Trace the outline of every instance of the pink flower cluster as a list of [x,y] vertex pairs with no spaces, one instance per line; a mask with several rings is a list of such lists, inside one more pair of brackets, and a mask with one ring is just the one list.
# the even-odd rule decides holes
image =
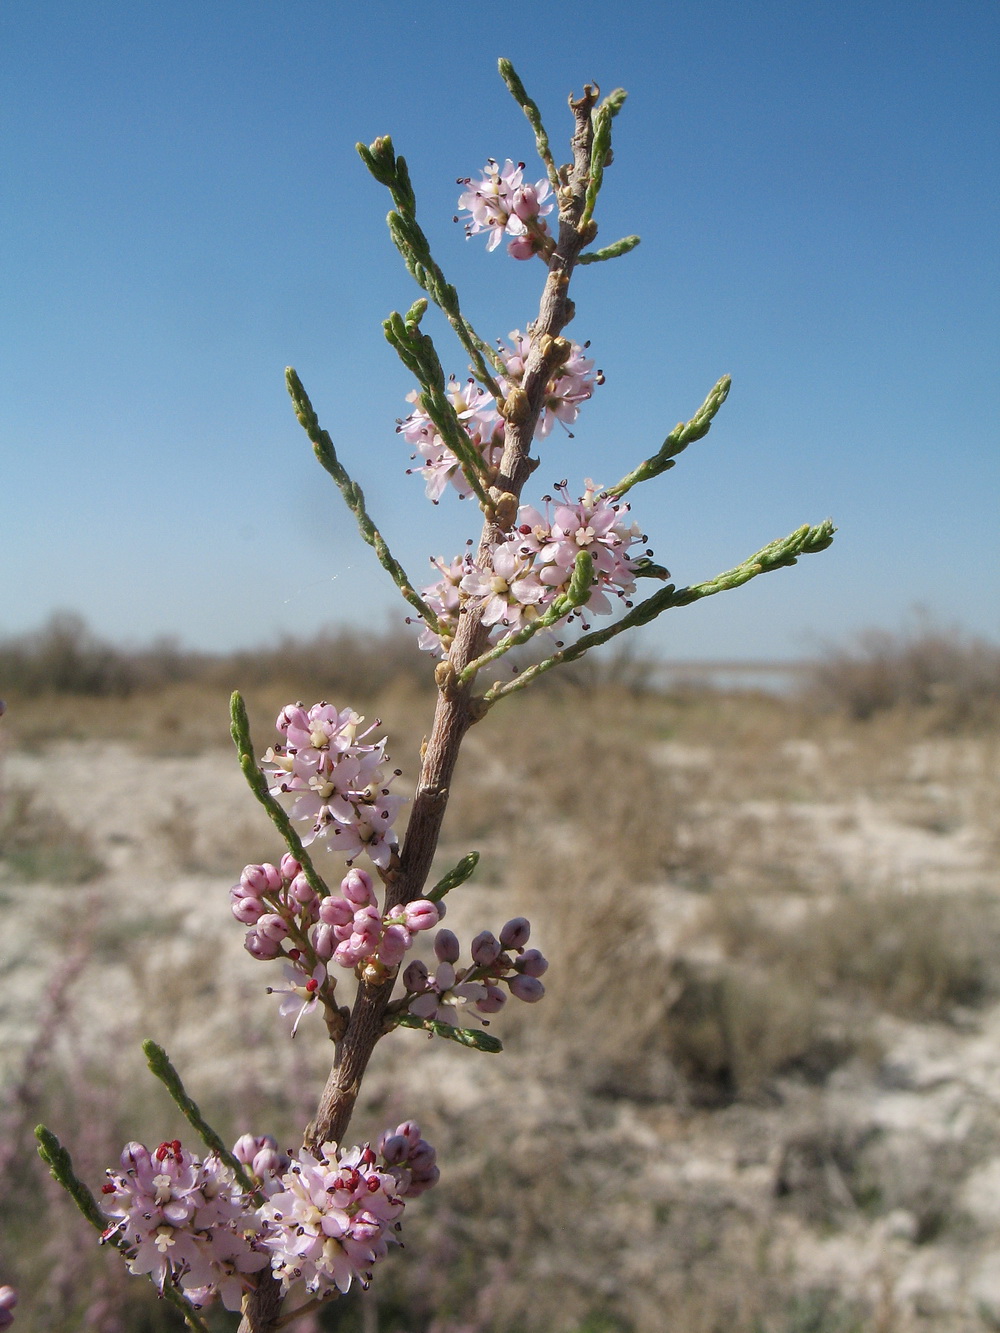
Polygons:
[[[432,1187],[439,1178],[435,1149],[422,1138],[417,1122],[407,1121],[380,1137],[381,1164],[369,1144],[342,1151],[329,1142],[315,1155],[303,1149],[297,1157],[279,1151],[272,1136],[242,1135],[233,1152],[255,1183],[255,1195],[241,1192],[232,1173],[213,1153],[200,1162],[175,1141],[161,1144],[152,1154],[140,1143],[129,1143],[121,1154],[121,1171],[108,1170],[102,1209],[115,1221],[101,1236],[106,1241],[117,1235],[131,1273],[149,1273],[162,1293],[167,1283],[179,1288],[196,1309],[219,1295],[228,1310],[238,1310],[251,1275],[270,1265],[286,1289],[300,1277],[314,1295],[348,1291],[354,1277],[367,1287],[375,1263],[385,1255],[405,1202]],[[16,1298],[12,1288],[0,1286],[0,1329],[9,1327]]]
[[[412,943],[413,934],[436,926],[443,912],[437,905],[427,900],[412,901],[384,915],[380,914],[371,878],[362,870],[353,867],[341,883],[341,896],[325,898],[319,908],[320,927],[316,937],[317,953],[332,957],[333,961],[346,968],[354,968],[365,960],[376,959],[386,969],[398,967]],[[334,942],[331,955],[326,955],[328,938]],[[329,938],[324,932],[324,926],[329,932]]]
[[363,718],[348,708],[340,711],[324,701],[306,711],[301,703],[284,707],[278,715],[276,726],[287,741],[268,750],[261,767],[275,779],[271,794],[295,793],[290,818],[310,821],[311,827],[302,840],[307,845],[320,836],[349,862],[364,850],[378,867],[387,868],[397,841],[391,827],[406,798],[392,795],[382,770],[385,740],[365,745],[364,741],[379,723],[359,733]]
[[179,1140],[161,1144],[151,1153],[140,1143],[130,1142],[121,1153],[121,1171],[107,1171],[108,1181],[102,1188],[105,1213],[118,1220],[103,1233],[102,1240],[118,1235],[131,1273],[149,1273],[162,1293],[167,1282],[179,1287],[196,1307],[218,1293],[227,1309],[238,1310],[247,1284],[245,1277],[267,1266],[269,1256],[256,1246],[262,1230],[230,1171],[214,1154],[201,1161],[182,1149]]
[[492,551],[492,569],[479,570],[467,560],[446,566],[442,560],[435,561],[444,578],[423,590],[425,598],[435,611],[446,610],[445,633],[439,636],[424,630],[419,646],[446,654],[460,613],[465,606],[480,606],[493,641],[534,621],[560,595],[568,592],[578,554],[585,550],[593,560],[594,581],[587,603],[565,619],[582,618],[583,613],[608,614],[613,610],[612,595],[627,605],[635,589],[635,563],[639,556],[630,553],[634,544],[647,540],[636,523],[629,521],[629,506],[603,495],[588,478],[584,495],[573,504],[564,484],[559,487],[560,504],[546,496],[544,513],[531,506],[521,506],[514,529]]
[[[422,457],[423,465],[408,472],[418,471],[425,481],[425,493],[433,503],[437,503],[449,482],[456,488],[461,499],[473,494],[459,464],[458,458],[437,432],[433,422],[420,406],[416,406],[411,414],[397,423],[397,432],[417,450],[413,457]],[[451,377],[447,391],[463,428],[489,472],[495,471],[499,465],[503,446],[503,422],[497,410],[493,397],[470,380],[463,384]],[[416,404],[420,395],[417,390],[407,395],[407,400]]]
[[[537,1002],[545,994],[541,979],[549,964],[537,949],[524,949],[530,934],[530,923],[524,918],[515,918],[504,925],[498,940],[491,932],[483,931],[471,943],[472,965],[456,970],[461,945],[452,931],[443,928],[436,933],[434,948],[439,964],[432,975],[426,965],[417,959],[411,962],[403,974],[404,986],[411,997],[408,1008],[411,1014],[457,1027],[463,1026],[462,1017],[495,1014],[505,1005],[507,995],[500,983],[516,998],[529,1003]],[[470,1015],[470,1006],[477,1014]]]
[[[421,407],[416,406],[411,414],[397,423],[397,431],[416,451],[424,463],[415,470],[424,478],[426,496],[437,504],[449,481],[463,499],[472,493],[456,456],[437,432],[432,420]],[[461,385],[453,376],[448,384],[448,393],[463,428],[481,460],[487,477],[494,475],[501,459],[504,439],[503,422],[493,397],[470,379]],[[569,357],[548,383],[536,434],[543,439],[550,431],[557,419],[568,425],[576,420],[580,405],[592,396],[595,384],[603,383],[603,374],[594,371],[594,361],[585,356],[585,347],[573,343]],[[522,382],[531,339],[514,329],[510,335],[512,347],[498,346],[506,373],[497,380],[505,394]],[[408,394],[408,401],[418,404],[418,390]]]
[[379,910],[371,875],[353,866],[341,881],[340,894],[319,898],[296,859],[286,853],[277,867],[269,863],[245,866],[239,883],[230,888],[231,909],[237,920],[250,926],[245,939],[246,950],[261,961],[284,957],[286,986],[267,990],[281,997],[279,1012],[284,1017],[293,1017],[292,1036],[296,1033],[301,1019],[326,1001],[332,1003],[333,984],[329,983],[327,964],[333,962],[347,969],[376,965],[384,973],[398,966],[412,943],[413,935],[436,925],[444,912],[429,900],[415,900],[383,915]]
[[[603,372],[594,370],[595,362],[584,355],[589,344],[572,343],[570,355],[547,385],[542,411],[535,434],[540,438],[547,437],[557,419],[567,425],[576,421],[580,405],[592,396],[594,387],[604,383]],[[512,348],[498,347],[505,364],[506,373],[502,382],[505,392],[522,382],[531,344],[530,338],[514,329],[510,335]]]
[[315,1155],[304,1149],[281,1178],[280,1187],[263,1205],[260,1215],[268,1228],[263,1243],[270,1251],[272,1269],[285,1290],[301,1278],[307,1291],[320,1297],[334,1291],[347,1292],[356,1277],[365,1288],[371,1282],[373,1266],[385,1256],[404,1206],[404,1196],[395,1173],[378,1165],[376,1156],[368,1144],[340,1154],[335,1144],[325,1143]]
[[466,187],[458,201],[459,210],[471,213],[471,220],[465,224],[467,237],[484,232],[490,233],[486,248],[491,251],[497,248],[505,234],[512,238],[508,245],[508,252],[516,259],[530,259],[533,255],[551,250],[552,242],[545,218],[554,207],[548,179],[539,180],[534,185],[524,182],[524,163],[515,164],[508,158],[501,169],[493,158],[487,160],[480,179],[463,178],[456,182]]

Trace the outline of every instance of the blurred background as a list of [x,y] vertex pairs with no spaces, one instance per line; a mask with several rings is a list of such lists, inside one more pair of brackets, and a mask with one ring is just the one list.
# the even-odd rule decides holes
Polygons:
[[[395,551],[419,583],[428,555],[453,556],[476,531],[475,510],[449,494],[432,510],[394,429],[411,385],[378,324],[416,295],[382,225],[388,201],[352,148],[388,131],[411,163],[422,225],[483,336],[505,336],[535,312],[542,271],[463,239],[455,183],[493,157],[531,160],[531,132],[495,73],[499,54],[512,58],[559,146],[570,128],[564,98],[588,80],[629,89],[602,198],[601,241],[639,231],[638,251],[578,274],[574,325],[607,377],[572,429],[543,441],[537,487],[618,479],[730,372],[735,386],[710,435],[635,499],[636,514],[679,585],[708,578],[804,522],[831,514],[841,529],[830,551],[680,612],[500,706],[468,735],[435,875],[476,847],[478,875],[454,897],[449,923],[464,939],[524,912],[551,964],[544,1003],[499,1014],[500,1058],[400,1031],[379,1046],[352,1131],[360,1141],[412,1115],[441,1152],[442,1185],[407,1208],[405,1253],[390,1257],[374,1283],[299,1326],[313,1333],[979,1333],[1000,1328],[1000,670],[991,361],[996,339],[996,7],[983,4],[719,4],[538,6],[515,16],[439,3],[7,3],[0,16],[5,173],[0,442],[4,591],[0,607],[0,908],[0,1280],[17,1284],[24,1333],[167,1333],[179,1321],[88,1229],[33,1157],[32,1126],[50,1122],[95,1190],[125,1141],[192,1136],[142,1064],[141,1038],[163,1044],[222,1133],[271,1132],[291,1145],[311,1113],[330,1057],[321,1033],[304,1025],[292,1044],[265,991],[280,972],[245,955],[226,895],[243,865],[282,851],[242,780],[227,735],[228,692],[245,690],[259,754],[288,700],[329,698],[379,718],[409,793],[434,705],[429,662],[292,416],[281,373],[293,363]],[[462,376],[466,365],[437,322],[444,364]],[[236,1327],[232,1315],[209,1311],[212,1333]]]

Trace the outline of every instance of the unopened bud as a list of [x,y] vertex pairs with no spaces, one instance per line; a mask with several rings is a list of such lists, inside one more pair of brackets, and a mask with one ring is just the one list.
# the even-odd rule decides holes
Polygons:
[[278,913],[264,913],[257,921],[257,930],[261,935],[277,942],[283,940],[288,933],[288,924]]
[[483,931],[474,938],[471,945],[471,953],[473,961],[480,967],[489,967],[495,962],[501,951],[501,944],[490,931]]
[[530,923],[525,917],[517,917],[507,922],[502,929],[500,936],[500,941],[503,947],[516,949],[523,948],[530,935]]
[[548,969],[548,961],[536,948],[524,951],[514,964],[514,968],[517,972],[527,976],[537,978],[542,976]]
[[427,988],[429,974],[426,965],[420,960],[413,960],[407,967],[403,974],[403,983],[406,990],[412,993],[421,993]]
[[437,932],[434,943],[435,954],[442,963],[453,963],[458,960],[460,952],[460,946],[456,935],[446,927]]
[[247,932],[244,942],[245,949],[255,958],[259,960],[269,960],[278,957],[281,951],[279,943],[260,933],[256,927]]
[[282,875],[285,880],[290,881],[300,874],[302,870],[300,863],[289,853],[285,853],[282,857],[279,863],[279,868]]
[[510,992],[517,998],[528,1003],[538,1002],[544,995],[545,991],[543,983],[536,978],[528,975],[518,974],[509,979]]
[[331,926],[346,926],[353,922],[355,906],[343,897],[330,896],[322,900],[319,907],[319,921]]
[[503,1007],[507,998],[506,993],[498,987],[492,984],[486,984],[486,995],[475,1002],[475,1008],[482,1013],[496,1013]]
[[400,1165],[407,1159],[409,1152],[409,1146],[405,1138],[399,1135],[385,1135],[380,1142],[379,1149],[382,1156],[388,1165]]
[[378,959],[384,966],[391,968],[399,966],[411,943],[411,934],[404,926],[396,924],[386,927],[378,950]]
[[343,896],[360,908],[376,902],[371,878],[365,871],[358,868],[352,868],[343,879],[340,886]]
[[338,943],[333,927],[322,923],[313,928],[310,939],[317,959],[324,962],[328,961],[332,958]]
[[407,928],[414,933],[431,928],[437,924],[441,918],[442,914],[437,904],[423,899],[418,899],[406,904],[403,910]]

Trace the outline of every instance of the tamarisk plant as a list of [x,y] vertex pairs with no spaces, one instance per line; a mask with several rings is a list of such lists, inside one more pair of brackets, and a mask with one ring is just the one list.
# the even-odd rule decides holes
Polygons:
[[[293,368],[286,381],[299,421],[380,562],[409,605],[422,647],[436,657],[437,702],[402,843],[393,830],[405,799],[393,792],[384,739],[348,706],[288,704],[277,717],[278,741],[260,756],[239,694],[232,700],[232,731],[244,775],[287,845],[279,864],[248,865],[230,893],[232,914],[247,928],[245,947],[255,959],[284,963],[285,985],[268,987],[295,1034],[322,1019],[335,1050],[330,1073],[299,1150],[284,1152],[269,1136],[244,1135],[231,1151],[204,1120],[163,1050],[147,1041],[146,1058],[207,1149],[200,1157],[175,1140],[152,1149],[130,1142],[95,1198],[50,1130],[39,1128],[40,1153],[90,1221],[136,1273],[147,1273],[195,1330],[206,1328],[198,1310],[213,1298],[242,1313],[241,1333],[272,1333],[358,1283],[367,1286],[399,1228],[404,1206],[439,1178],[434,1152],[413,1120],[387,1129],[378,1142],[345,1147],[353,1109],[375,1045],[397,1027],[418,1028],[486,1054],[501,1050],[501,1042],[481,1024],[511,997],[530,1004],[542,998],[546,958],[528,945],[530,925],[521,917],[473,938],[465,964],[458,936],[440,925],[447,899],[476,869],[475,851],[432,887],[428,882],[463,737],[491,708],[541,675],[668,611],[731,588],[830,545],[833,525],[804,526],[707,582],[680,588],[670,583],[624,497],[672,467],[681,451],[707,434],[730,389],[729,377],[720,378],[696,413],[613,486],[559,484],[535,506],[521,499],[538,462],[531,449],[559,422],[569,426],[603,379],[583,347],[563,335],[575,312],[569,289],[576,266],[616,259],[639,243],[632,235],[595,250],[596,213],[624,91],[604,97],[591,84],[569,102],[574,122],[570,162],[557,166],[540,113],[508,61],[499,70],[533,129],[542,172],[531,182],[522,163],[489,159],[480,175],[460,180],[467,233],[519,261],[540,260],[545,273],[538,313],[510,342],[491,344],[471,326],[420,225],[407,165],[387,136],[357,150],[368,170],[390,193],[389,233],[423,295],[403,314],[394,311],[384,322],[385,336],[415,379],[410,414],[397,424],[434,503],[451,487],[483,512],[479,546],[452,559],[434,558],[439,580],[419,591],[390,550]],[[422,321],[431,301],[443,312],[469,362],[469,378],[448,377]],[[339,886],[328,886],[309,855],[316,841],[338,853],[346,868]],[[435,966],[405,958],[417,934],[434,929]],[[511,674],[502,659],[530,644],[534,659]],[[337,989],[346,972],[357,980],[350,1004]],[[640,598],[639,579],[660,586]],[[620,614],[597,629],[593,622],[617,609]]]

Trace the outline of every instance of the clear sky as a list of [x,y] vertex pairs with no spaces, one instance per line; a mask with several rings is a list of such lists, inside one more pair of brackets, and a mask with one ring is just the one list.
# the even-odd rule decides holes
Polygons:
[[[514,9],[430,0],[160,0],[7,0],[0,11],[0,103],[3,163],[0,406],[1,634],[34,628],[55,608],[79,609],[99,633],[134,644],[170,632],[192,647],[224,648],[340,622],[383,624],[400,607],[290,413],[282,368],[293,363],[397,553],[421,583],[428,555],[454,555],[478,528],[476,510],[451,496],[431,509],[393,428],[412,383],[381,335],[380,320],[417,294],[383,227],[389,199],[356,158],[354,142],[388,132],[411,163],[422,224],[484,337],[503,336],[535,313],[543,266],[489,253],[454,224],[458,177],[476,173],[488,156],[532,159],[531,131],[496,74],[496,57],[509,56],[541,107],[561,159],[571,123],[564,100],[588,80],[629,89],[598,214],[602,241],[637,231],[644,243],[627,258],[578,271],[573,337],[590,340],[607,380],[574,429],[544,441],[537,492],[563,477],[609,483],[652,450],[725,371],[735,384],[711,434],[665,476],[634,493],[636,514],[679,583],[707,578],[804,522],[833,516],[840,530],[833,549],[730,594],[662,618],[643,643],[675,656],[786,656],[877,622],[896,628],[914,604],[977,633],[1000,634],[997,243],[1000,8],[991,0],[806,0],[536,3]],[[438,346],[448,367],[465,374],[461,351],[442,331]]]

